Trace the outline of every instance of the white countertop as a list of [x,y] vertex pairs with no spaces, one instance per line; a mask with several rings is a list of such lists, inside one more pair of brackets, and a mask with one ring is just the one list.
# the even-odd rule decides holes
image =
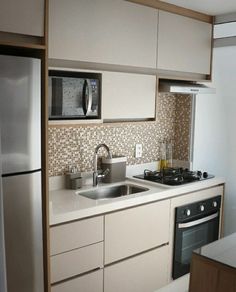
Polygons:
[[[64,189],[51,191],[49,195],[49,203],[50,225],[54,225],[102,214],[114,211],[147,203],[153,202],[178,196],[225,183],[224,178],[212,178],[207,180],[195,182],[180,186],[167,186],[151,182],[133,178],[127,178],[125,182],[121,182],[112,184],[102,184],[97,187],[87,186],[77,190],[72,190]],[[95,200],[84,197],[78,194],[84,191],[92,190],[95,188],[111,187],[110,186],[123,184],[125,183],[129,183],[149,188],[148,191],[120,197],[103,200]]]

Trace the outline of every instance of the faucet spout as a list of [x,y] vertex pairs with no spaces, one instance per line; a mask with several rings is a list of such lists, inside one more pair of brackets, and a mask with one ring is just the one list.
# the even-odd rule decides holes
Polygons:
[[110,151],[108,146],[104,143],[99,144],[95,149],[94,156],[94,164],[93,181],[93,186],[97,186],[98,184],[98,179],[104,177],[105,177],[105,175],[109,172],[105,171],[104,174],[98,174],[97,164],[97,160],[98,156],[97,154],[100,148],[105,148],[107,152],[107,156],[108,158],[112,158],[112,155]]

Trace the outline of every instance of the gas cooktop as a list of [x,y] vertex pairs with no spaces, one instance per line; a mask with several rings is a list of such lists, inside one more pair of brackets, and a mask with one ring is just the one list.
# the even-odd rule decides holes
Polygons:
[[144,170],[144,174],[133,176],[136,178],[147,180],[158,183],[172,186],[185,184],[193,182],[200,181],[208,179],[215,177],[214,176],[207,173],[208,172],[194,171],[190,171],[189,169],[177,168],[165,168],[159,171]]

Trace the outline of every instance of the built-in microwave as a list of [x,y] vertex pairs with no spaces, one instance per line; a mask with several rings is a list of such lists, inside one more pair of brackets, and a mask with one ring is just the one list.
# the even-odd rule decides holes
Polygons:
[[102,75],[98,73],[67,71],[49,70],[49,92],[48,96],[49,106],[49,120],[72,119],[101,119],[101,85]]

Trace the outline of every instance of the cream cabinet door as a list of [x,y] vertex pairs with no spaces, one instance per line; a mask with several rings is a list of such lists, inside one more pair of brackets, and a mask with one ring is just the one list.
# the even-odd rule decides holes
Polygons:
[[157,30],[158,13],[156,9],[151,8],[121,0],[49,0],[49,58],[81,61],[134,66],[142,67],[155,68],[156,64]]
[[120,262],[116,264],[106,267],[104,271],[104,292],[153,292],[167,284],[168,246],[162,247]]
[[105,216],[105,264],[108,264],[153,248],[169,242],[169,227],[170,205],[170,200],[165,200],[154,203],[109,214]]
[[51,283],[55,283],[64,280],[95,269],[103,267],[103,243],[98,243],[96,244],[92,244],[88,246],[63,253],[50,257],[51,271]]
[[50,255],[55,255],[86,246],[94,243],[103,241],[103,216],[95,217],[67,223],[56,226],[50,227]]
[[104,72],[103,75],[102,102],[102,117],[104,120],[123,119],[146,119],[155,117],[155,106],[156,84],[156,76],[139,74],[124,73],[108,72]]
[[44,36],[44,0],[22,0],[18,1],[12,0],[1,0],[0,15],[0,31],[14,33],[29,35],[36,36]]
[[158,58],[157,65],[158,69],[205,74],[210,74],[212,35],[212,25],[208,23],[203,22],[179,15],[174,14],[163,11],[159,11],[158,40]]
[[97,271],[89,273],[79,277],[54,285],[51,288],[51,292],[80,292],[78,291],[85,292],[103,292],[103,269]]

